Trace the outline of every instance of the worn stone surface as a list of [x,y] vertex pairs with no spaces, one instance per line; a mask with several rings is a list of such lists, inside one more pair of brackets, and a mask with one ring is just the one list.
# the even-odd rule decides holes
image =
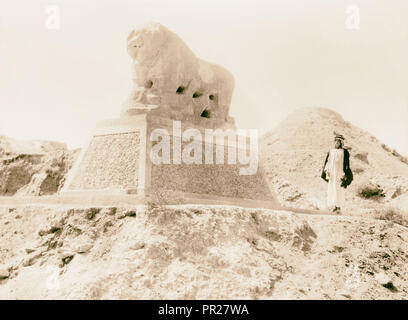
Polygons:
[[202,117],[208,117],[218,123],[233,125],[233,119],[229,117],[229,110],[234,84],[234,79],[231,73],[219,65],[207,62],[198,58],[177,35],[158,23],[148,23],[133,30],[129,35],[127,41],[127,49],[132,60],[133,82],[133,89],[125,105],[123,112],[129,114],[151,110],[151,112],[168,118],[180,120],[190,120],[200,122]]

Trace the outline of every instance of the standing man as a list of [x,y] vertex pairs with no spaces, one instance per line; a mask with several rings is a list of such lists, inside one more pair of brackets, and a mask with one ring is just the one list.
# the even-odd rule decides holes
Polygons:
[[350,185],[353,179],[353,175],[349,165],[349,153],[347,149],[343,148],[344,142],[344,137],[338,133],[334,139],[334,148],[330,149],[326,157],[321,177],[328,182],[327,207],[332,209],[332,212],[340,212],[342,206],[344,202],[344,190],[349,185]]

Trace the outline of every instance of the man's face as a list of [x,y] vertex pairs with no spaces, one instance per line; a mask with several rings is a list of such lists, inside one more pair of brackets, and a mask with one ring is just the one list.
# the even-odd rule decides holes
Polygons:
[[339,149],[341,146],[341,141],[339,140],[335,140],[335,144],[334,142],[335,148]]

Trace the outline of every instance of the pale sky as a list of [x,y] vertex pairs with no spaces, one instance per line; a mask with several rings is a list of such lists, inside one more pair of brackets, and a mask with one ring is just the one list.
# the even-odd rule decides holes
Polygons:
[[[232,72],[237,80],[230,111],[239,128],[259,128],[261,135],[271,129],[298,107],[327,107],[339,112],[345,119],[373,134],[391,147],[408,156],[408,1],[404,0],[205,0],[18,0],[0,0],[0,133],[18,139],[38,139],[55,140],[67,143],[70,148],[82,147],[98,120],[117,117],[131,87],[131,72],[130,59],[126,51],[126,39],[132,28],[149,21],[158,21],[180,36],[198,57],[224,66]],[[46,29],[46,9],[50,4],[60,7],[60,30]],[[346,29],[347,8],[351,5],[357,5],[360,13],[360,30]]]

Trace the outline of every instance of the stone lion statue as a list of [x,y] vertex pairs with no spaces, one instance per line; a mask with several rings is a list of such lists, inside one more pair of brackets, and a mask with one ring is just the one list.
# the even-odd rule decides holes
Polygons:
[[180,120],[205,121],[209,120],[218,123],[227,123],[234,120],[228,116],[234,85],[234,78],[231,73],[221,66],[199,59],[177,35],[158,23],[152,22],[133,29],[127,39],[127,51],[132,59],[133,79],[133,87],[130,95],[124,105],[123,114],[129,115],[144,112],[150,112],[173,119]]

